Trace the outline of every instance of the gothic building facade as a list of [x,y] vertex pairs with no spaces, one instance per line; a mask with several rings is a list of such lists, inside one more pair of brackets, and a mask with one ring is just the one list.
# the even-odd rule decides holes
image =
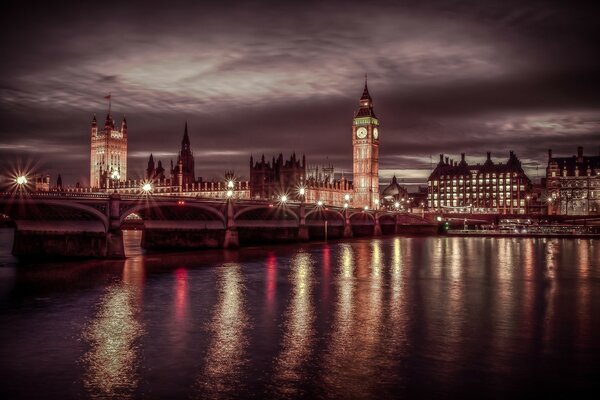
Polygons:
[[[195,163],[188,131],[188,125],[186,121],[184,129],[184,132],[176,164],[175,165],[171,159],[170,171],[169,169],[171,184],[181,187],[190,186],[196,183],[195,170]],[[145,175],[147,180],[156,180],[156,181],[165,179],[165,170],[160,159],[156,165],[152,153],[149,158]]]
[[553,157],[552,150],[548,150],[548,165],[546,171],[546,183],[548,214],[553,215],[595,215],[600,214],[600,155],[594,156],[584,156],[582,147],[577,147],[577,154],[570,157]]
[[461,161],[457,162],[449,159],[440,154],[440,161],[428,179],[428,195],[427,199],[428,207],[431,211],[495,213],[502,214],[523,214],[527,212],[531,188],[531,182],[523,170],[520,161],[516,155],[511,150],[507,163],[494,163],[491,159],[491,153],[487,152],[487,158],[484,164],[468,165],[465,159],[465,153],[461,153]]
[[99,128],[95,115],[91,124],[91,146],[90,169],[90,178],[89,185],[93,188],[108,188],[111,184],[127,181],[127,144],[128,140],[127,123],[124,116],[119,129],[115,128],[115,122],[109,111],[103,127]]
[[373,102],[368,90],[367,82],[365,78],[365,84],[362,96],[359,101],[359,107],[354,116],[352,127],[353,165],[353,184],[354,192],[353,205],[356,207],[367,207],[371,209],[379,206],[379,139],[379,121],[375,115],[373,108]]
[[306,160],[304,154],[301,160],[297,159],[294,152],[288,160],[284,160],[283,155],[279,154],[277,158],[273,157],[271,161],[265,161],[264,154],[259,161],[254,162],[252,155],[250,159],[250,197],[258,199],[273,199],[285,193],[295,199],[297,189],[306,182]]

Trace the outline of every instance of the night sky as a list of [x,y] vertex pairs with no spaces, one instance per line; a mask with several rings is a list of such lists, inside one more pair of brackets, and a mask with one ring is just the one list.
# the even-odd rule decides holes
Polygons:
[[93,5],[48,2],[38,7],[20,0],[4,10],[1,39],[3,54],[0,66],[0,163],[5,171],[19,164],[33,165],[54,175],[61,173],[66,184],[87,183],[89,172],[89,126],[94,113],[103,124],[107,107],[104,96],[112,92],[113,114],[118,124],[125,113],[129,128],[129,178],[141,178],[150,152],[167,166],[179,148],[186,118],[196,161],[196,174],[206,179],[221,178],[228,168],[247,178],[249,156],[306,153],[309,164],[332,162],[339,171],[352,172],[351,121],[367,74],[376,114],[381,121],[380,174],[384,183],[394,173],[408,182],[423,182],[442,151],[455,159],[464,151],[470,163],[481,162],[490,150],[495,161],[506,161],[509,150],[515,150],[532,178],[544,174],[548,148],[563,156],[573,155],[580,144],[587,154],[600,152],[600,7],[551,2],[497,1],[408,2],[347,1],[341,2],[197,2],[192,6],[170,0],[159,8],[148,2],[97,2]]

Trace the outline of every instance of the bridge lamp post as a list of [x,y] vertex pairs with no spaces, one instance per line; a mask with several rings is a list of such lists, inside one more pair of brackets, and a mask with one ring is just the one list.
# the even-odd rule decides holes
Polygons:
[[323,205],[323,201],[319,200],[320,201],[316,201],[318,202],[316,203],[318,207],[322,207]]
[[397,200],[394,204],[394,206],[397,212],[399,210],[400,204]]
[[149,194],[152,190],[153,189],[151,184],[149,183],[144,183],[142,186],[142,190],[144,194]]
[[280,202],[283,204],[287,203],[288,199],[288,196],[284,194],[280,196]]
[[232,196],[233,197],[234,192],[232,191],[234,190],[228,189],[226,193],[226,196],[229,200]]
[[25,175],[21,175],[15,178],[15,182],[19,191],[20,192],[21,192],[25,189],[24,188],[28,182],[27,178]]
[[233,180],[229,180],[227,183],[227,188],[229,189],[233,189],[235,185],[235,182]]
[[368,211],[369,209],[368,205],[365,205],[364,207],[364,211]]

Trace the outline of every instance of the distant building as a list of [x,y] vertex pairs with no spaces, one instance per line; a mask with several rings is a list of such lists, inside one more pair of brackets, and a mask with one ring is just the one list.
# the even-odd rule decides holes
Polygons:
[[[188,132],[188,125],[186,120],[181,146],[176,163],[175,165],[171,159],[170,176],[170,180],[172,184],[181,187],[190,187],[197,182],[195,175],[195,161],[191,148],[191,144]],[[152,153],[150,155],[145,173],[146,179],[157,181],[165,179],[165,170],[160,159],[156,165]]]
[[583,147],[577,147],[577,154],[570,157],[553,157],[552,150],[548,150],[548,165],[546,171],[546,184],[548,215],[583,215],[600,214],[600,155],[592,156],[583,156]]
[[461,162],[455,162],[440,154],[440,161],[428,179],[428,187],[427,206],[431,211],[493,213],[506,214],[523,214],[527,212],[531,182],[522,169],[521,162],[511,150],[508,162],[495,164],[491,159],[491,153],[487,152],[487,158],[484,164],[468,165],[465,159],[465,153],[461,153]]
[[265,161],[264,154],[260,161],[254,162],[253,157],[250,157],[250,197],[258,199],[273,199],[285,193],[294,198],[299,187],[305,183],[306,179],[306,162],[304,154],[301,160],[297,159],[294,152],[288,160],[284,160],[282,154],[279,154],[278,158],[273,157],[271,161]]
[[99,129],[95,115],[93,118],[91,126],[91,146],[90,169],[90,180],[89,185],[93,188],[107,188],[112,183],[127,181],[127,146],[128,140],[127,123],[124,116],[120,128],[115,129],[115,122],[112,117],[109,110],[103,128]]
[[[382,192],[380,197],[382,207],[389,209],[401,208],[403,209],[407,206],[406,202],[408,201],[408,194],[407,189],[398,184],[395,174],[392,178],[391,182]],[[394,207],[396,203],[398,203],[398,207]]]

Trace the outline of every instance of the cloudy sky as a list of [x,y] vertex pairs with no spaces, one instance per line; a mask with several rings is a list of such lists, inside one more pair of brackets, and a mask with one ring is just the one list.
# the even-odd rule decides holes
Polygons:
[[193,6],[171,0],[159,8],[147,2],[98,2],[94,5],[15,2],[4,13],[0,39],[3,51],[0,73],[0,163],[4,171],[24,163],[55,175],[60,172],[67,184],[86,182],[89,171],[89,124],[94,113],[102,122],[106,114],[105,94],[113,93],[113,113],[118,124],[125,113],[129,128],[129,178],[141,177],[150,152],[167,164],[179,148],[184,124],[188,120],[198,176],[220,178],[226,169],[232,169],[247,178],[249,155],[306,153],[309,164],[332,162],[338,170],[351,171],[351,120],[363,87],[364,73],[368,73],[376,113],[381,121],[380,167],[384,182],[394,173],[410,182],[425,181],[440,152],[456,159],[465,151],[469,162],[480,162],[488,150],[496,161],[506,161],[510,149],[520,157],[532,178],[544,172],[548,148],[561,155],[573,155],[580,144],[588,154],[600,152],[599,6],[573,6],[573,2],[481,1],[360,1],[336,2],[195,2]]

